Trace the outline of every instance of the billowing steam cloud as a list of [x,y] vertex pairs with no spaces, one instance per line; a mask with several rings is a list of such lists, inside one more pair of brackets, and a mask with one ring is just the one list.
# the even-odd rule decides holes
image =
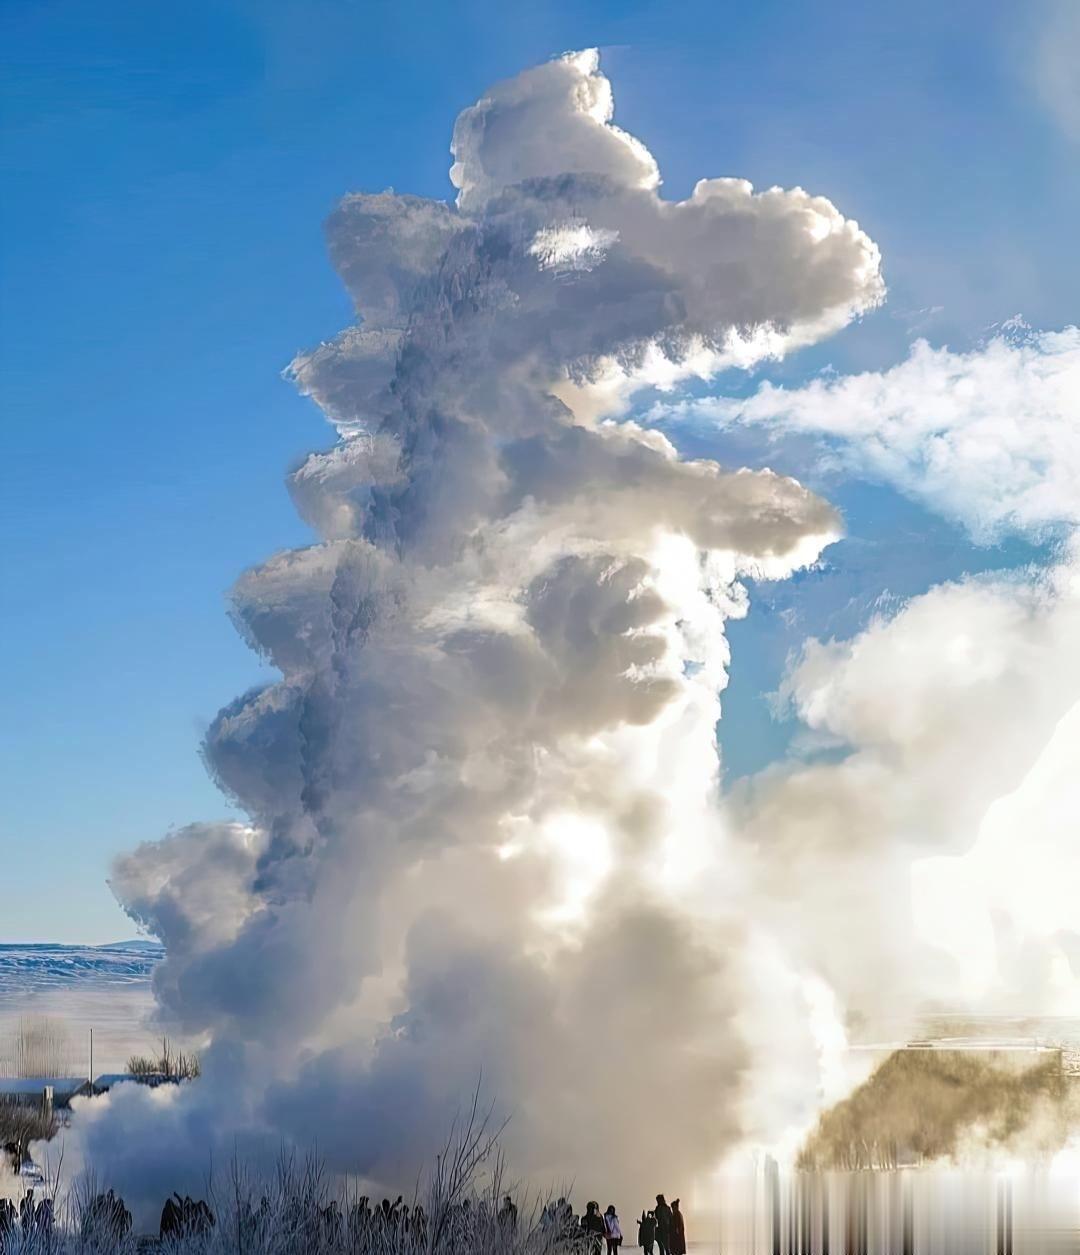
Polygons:
[[[566,56],[498,86],[459,118],[452,139],[457,206],[391,193],[347,196],[328,223],[331,256],[357,306],[359,324],[292,363],[291,376],[339,429],[339,443],[309,458],[289,481],[298,508],[323,539],[245,574],[235,589],[235,621],[283,678],[226,706],[207,736],[206,761],[251,824],[194,825],[118,860],[112,884],[124,906],[168,946],[154,985],[164,1021],[211,1040],[201,1084],[179,1093],[121,1092],[81,1112],[86,1151],[130,1194],[152,1197],[202,1175],[209,1150],[249,1141],[316,1143],[333,1166],[388,1181],[410,1181],[479,1077],[511,1119],[508,1147],[515,1169],[546,1182],[597,1173],[612,1189],[643,1192],[710,1167],[737,1132],[756,1001],[818,996],[784,958],[745,930],[741,878],[718,810],[715,729],[726,666],[725,618],[745,612],[742,574],[781,578],[813,560],[840,530],[832,508],[790,478],[680,459],[666,439],[620,418],[634,391],[753,362],[825,336],[883,298],[877,247],[825,199],[731,179],[702,180],[685,202],[663,200],[652,155],[612,124],[612,94],[592,52]],[[816,1060],[812,1030],[796,1023],[785,1032],[785,1049]]]
[[1049,572],[968,579],[934,588],[847,642],[808,642],[788,674],[783,690],[796,715],[832,754],[764,771],[731,805],[746,838],[761,853],[756,898],[786,906],[773,920],[847,1006],[873,1021],[902,1022],[918,1008],[1075,1015],[1080,1011],[1075,896],[1080,887],[1080,866],[1071,834],[1076,802],[1075,764],[1080,724],[1080,664],[1073,643],[1080,628],[1080,576],[1071,553]]

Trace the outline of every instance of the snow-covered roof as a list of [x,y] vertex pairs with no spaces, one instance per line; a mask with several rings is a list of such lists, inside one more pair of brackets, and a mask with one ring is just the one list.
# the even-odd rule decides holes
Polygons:
[[129,1072],[119,1074],[102,1074],[93,1081],[95,1090],[104,1092],[119,1084],[127,1082],[136,1083],[152,1088],[162,1085],[171,1084],[179,1084],[179,1078],[167,1076],[163,1073],[150,1073],[137,1076]]
[[16,1096],[29,1095],[41,1095],[46,1088],[52,1088],[55,1096],[76,1094],[83,1088],[89,1086],[86,1077],[58,1077],[6,1078],[0,1077],[0,1095]]

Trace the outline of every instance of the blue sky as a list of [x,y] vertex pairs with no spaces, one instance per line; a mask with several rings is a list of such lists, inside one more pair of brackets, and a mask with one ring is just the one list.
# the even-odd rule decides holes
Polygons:
[[[880,243],[891,297],[883,309],[820,347],[758,374],[793,383],[822,367],[879,368],[902,356],[913,332],[962,348],[1015,312],[1048,329],[1076,319],[1080,170],[1074,141],[1039,93],[1039,41],[1054,6],[958,3],[459,4],[217,3],[185,6],[7,2],[5,15],[2,393],[6,450],[0,559],[5,592],[0,834],[6,885],[0,940],[106,941],[132,933],[104,883],[111,855],[182,823],[229,813],[198,758],[200,735],[221,704],[267,675],[228,622],[224,593],[242,569],[277,549],[311,540],[284,492],[283,475],[307,449],[330,444],[330,428],[279,376],[294,352],[332,334],[349,320],[349,305],[325,257],[319,224],[342,192],[386,188],[448,198],[448,143],[454,116],[490,83],[566,49],[598,44],[616,95],[616,122],[645,140],[660,162],[668,197],[684,196],[699,176],[727,174],[824,193]],[[883,589],[904,596],[958,572],[1028,560],[1024,544],[983,550],[890,491],[848,487],[842,500],[854,542],[820,591],[803,604],[806,631],[850,633]],[[774,686],[790,641],[767,623],[773,601],[799,592],[763,592],[755,618],[732,629],[735,660],[724,734],[729,772],[754,770],[785,742],[761,695]],[[858,561],[875,568],[853,602],[844,580]],[[697,432],[682,437],[695,450],[724,451]],[[917,560],[903,536],[920,536]]]

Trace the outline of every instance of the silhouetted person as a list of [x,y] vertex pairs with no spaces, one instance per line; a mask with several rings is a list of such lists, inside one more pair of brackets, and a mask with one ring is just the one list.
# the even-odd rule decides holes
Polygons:
[[123,1239],[131,1231],[133,1220],[132,1213],[125,1206],[123,1201],[111,1188],[108,1192],[110,1224],[112,1232],[117,1235],[118,1241]]
[[643,1212],[638,1224],[638,1244],[646,1255],[653,1255],[656,1233],[656,1217],[653,1211]]
[[159,1238],[164,1239],[178,1234],[180,1225],[178,1208],[172,1197],[168,1197],[163,1206],[159,1223]]
[[52,1234],[54,1223],[54,1207],[51,1199],[41,1199],[34,1210],[33,1224],[38,1233],[47,1237]]
[[601,1255],[606,1229],[604,1220],[599,1211],[599,1206],[597,1202],[591,1201],[587,1203],[586,1212],[580,1219],[580,1231],[586,1239],[588,1255]]
[[672,1211],[663,1194],[657,1194],[656,1199],[655,1217],[656,1223],[656,1239],[659,1255],[669,1255],[669,1246],[671,1234],[672,1218]]
[[668,1248],[670,1255],[686,1255],[687,1250],[684,1217],[680,1209],[680,1199],[674,1199],[671,1208],[671,1224]]
[[605,1235],[607,1244],[607,1255],[619,1255],[619,1248],[624,1240],[618,1216],[614,1204],[609,1204],[604,1214]]
[[511,1234],[515,1231],[517,1226],[518,1210],[511,1197],[507,1195],[503,1200],[498,1216],[500,1226],[506,1234]]
[[238,1246],[240,1250],[250,1248],[255,1241],[259,1226],[255,1211],[249,1197],[239,1200],[237,1207],[236,1226],[238,1237]]
[[131,1229],[132,1217],[121,1199],[110,1189],[107,1193],[96,1195],[91,1201],[82,1219],[81,1231],[84,1241],[106,1240],[113,1244],[120,1244]]
[[319,1218],[320,1236],[323,1246],[335,1247],[339,1242],[342,1226],[340,1211],[337,1200],[331,1200],[328,1204],[320,1209]]
[[559,1198],[556,1208],[556,1215],[559,1232],[564,1238],[571,1239],[579,1232],[579,1223],[568,1200],[564,1198]]
[[373,1219],[368,1196],[362,1196],[351,1206],[349,1213],[349,1228],[350,1242],[353,1247],[366,1248]]
[[204,1235],[208,1233],[210,1229],[216,1226],[216,1220],[205,1200],[199,1200],[193,1205],[190,1229],[194,1233]]
[[171,1237],[204,1236],[216,1225],[216,1220],[206,1202],[202,1200],[195,1201],[189,1195],[182,1198],[175,1192],[171,1197],[167,1199],[162,1211],[159,1228],[159,1235],[162,1239]]

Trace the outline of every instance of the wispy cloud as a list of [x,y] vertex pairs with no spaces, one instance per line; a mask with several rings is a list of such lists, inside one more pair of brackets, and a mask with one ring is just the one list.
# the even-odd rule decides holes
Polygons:
[[721,427],[757,427],[775,438],[794,432],[820,438],[822,460],[851,474],[888,482],[941,514],[962,524],[978,541],[992,541],[1010,529],[1038,534],[1080,520],[1080,328],[1034,332],[1015,319],[978,347],[961,353],[918,339],[906,360],[885,371],[818,377],[802,387],[787,389],[766,383],[746,399],[717,397],[656,407],[656,417],[712,422]]
[[1051,0],[1041,8],[1045,17],[1037,35],[1031,70],[1037,94],[1064,135],[1071,140],[1080,142],[1080,33],[1080,6],[1073,0]]

